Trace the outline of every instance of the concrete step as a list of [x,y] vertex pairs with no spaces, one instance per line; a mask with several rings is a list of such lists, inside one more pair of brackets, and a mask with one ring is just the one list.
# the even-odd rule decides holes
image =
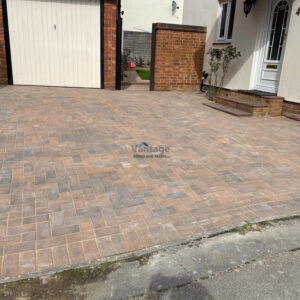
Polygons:
[[204,105],[220,111],[233,115],[239,117],[248,117],[252,116],[252,114],[248,112],[232,107],[228,106],[213,102],[207,102],[202,104],[204,104]]

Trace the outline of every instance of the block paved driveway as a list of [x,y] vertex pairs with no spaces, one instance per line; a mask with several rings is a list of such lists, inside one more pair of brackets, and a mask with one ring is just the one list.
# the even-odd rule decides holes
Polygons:
[[[0,88],[0,224],[1,278],[95,260],[101,258],[145,248],[231,225],[244,221],[300,213],[300,123],[282,117],[272,118],[247,118],[241,119],[216,111],[202,105],[203,100],[199,95],[169,92],[163,93],[136,91],[109,92],[99,90],[12,86]],[[131,146],[145,141],[151,145],[163,145],[172,147],[168,158],[152,159],[134,159]]]

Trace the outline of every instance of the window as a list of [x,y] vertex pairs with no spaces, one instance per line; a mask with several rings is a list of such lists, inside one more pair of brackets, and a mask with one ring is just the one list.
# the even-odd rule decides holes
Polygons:
[[217,41],[222,42],[227,42],[231,41],[232,37],[234,22],[235,11],[236,5],[236,0],[231,0],[233,1],[226,1],[221,3],[221,12],[219,21],[218,32]]

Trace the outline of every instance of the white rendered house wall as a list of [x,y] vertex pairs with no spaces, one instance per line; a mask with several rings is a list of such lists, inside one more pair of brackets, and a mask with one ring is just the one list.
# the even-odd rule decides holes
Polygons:
[[175,0],[178,8],[173,9],[173,0],[122,0],[122,11],[124,11],[123,20],[123,31],[152,32],[152,24],[157,22],[166,23],[178,24],[182,24],[183,11],[184,7],[184,0]]

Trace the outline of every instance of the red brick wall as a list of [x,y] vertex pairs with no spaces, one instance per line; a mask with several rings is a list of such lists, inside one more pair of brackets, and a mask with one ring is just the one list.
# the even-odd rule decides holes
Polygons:
[[268,102],[269,106],[269,115],[273,117],[280,116],[282,113],[283,104],[284,98],[280,97],[265,97],[265,100]]
[[2,9],[2,5],[0,5],[0,84],[6,84],[8,83],[7,68],[6,57],[5,46],[4,33],[3,20]]
[[283,115],[284,113],[288,113],[299,114],[300,116],[300,103],[297,103],[285,101],[283,103]]
[[104,5],[104,85],[105,89],[110,89],[115,90],[116,74],[116,36],[117,6],[117,0],[105,0]]
[[202,73],[206,36],[206,27],[166,24],[158,23],[153,25],[152,57],[151,68],[151,82],[150,86],[151,90],[187,90],[196,91],[200,89],[200,85]]

